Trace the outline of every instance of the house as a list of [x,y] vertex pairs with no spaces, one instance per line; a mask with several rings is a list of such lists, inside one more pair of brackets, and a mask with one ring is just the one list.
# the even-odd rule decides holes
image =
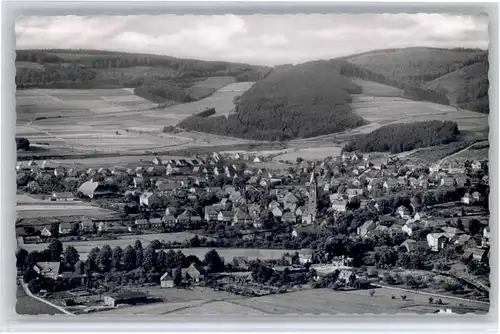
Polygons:
[[92,179],[82,184],[78,189],[78,193],[80,193],[92,199],[93,198],[102,197],[110,194],[110,192],[105,189],[104,185],[98,182],[94,182]]
[[218,215],[220,210],[220,207],[219,206],[211,205],[210,206],[206,206],[204,210],[204,220],[207,221],[215,221],[218,219]]
[[153,205],[158,204],[159,200],[158,196],[151,192],[146,192],[142,194],[141,194],[139,198],[139,204],[142,206],[146,206],[150,207]]
[[88,219],[83,219],[80,223],[80,230],[85,233],[90,233],[94,231],[95,230],[95,226],[94,222]]
[[295,226],[291,233],[292,237],[296,237],[308,235],[316,235],[320,233],[321,228],[319,225],[313,224],[303,224],[301,225]]
[[482,165],[480,161],[476,160],[472,162],[471,167],[474,171],[477,171],[482,169]]
[[426,238],[427,240],[428,245],[431,250],[432,251],[436,252],[444,248],[448,242],[448,240],[447,235],[446,237],[444,233],[429,233]]
[[405,224],[402,228],[402,232],[406,233],[408,236],[412,236],[415,232],[415,231],[419,229],[419,227],[417,224],[409,222],[410,223]]
[[[50,229],[46,227],[43,227],[41,231],[40,230],[40,235],[44,237],[51,237],[52,235],[52,233]],[[20,235],[16,230],[16,235],[20,236],[18,235]]]
[[486,254],[487,254],[488,251],[489,250],[476,247],[470,247],[472,248],[468,248],[463,252],[467,251],[472,253],[473,259],[480,261],[481,261]]
[[275,200],[274,200],[270,202],[268,206],[268,209],[271,210],[275,208],[279,208],[280,206],[280,204]]
[[490,246],[490,235],[491,237],[490,229],[489,227],[485,227],[483,230],[483,235],[481,241],[481,247],[485,248]]
[[271,211],[271,212],[275,218],[276,216],[277,218],[282,217],[283,213],[283,212],[279,206],[278,207],[274,207]]
[[218,213],[217,220],[220,222],[228,223],[232,221],[234,217],[233,213],[230,211],[221,211]]
[[347,189],[346,192],[348,199],[351,199],[357,196],[362,196],[363,194],[363,190],[361,189]]
[[296,215],[292,212],[291,211],[287,211],[282,215],[281,220],[284,222],[292,223],[293,224],[297,222],[297,219]]
[[103,299],[104,305],[112,307],[115,307],[120,304],[136,305],[137,304],[147,303],[149,299],[147,294],[143,292],[137,291],[127,291],[123,292],[103,295]]
[[440,185],[446,187],[453,187],[455,184],[455,180],[453,178],[449,177],[442,177],[440,181]]
[[200,266],[193,263],[187,268],[183,268],[182,270],[182,274],[183,278],[189,281],[199,282],[203,280],[205,277],[206,273],[205,269],[201,266]]
[[61,192],[55,193],[55,192],[52,194],[51,201],[71,201],[75,200],[73,193],[69,192]]
[[476,242],[472,236],[467,234],[463,234],[459,236],[458,236],[455,241],[454,244],[458,246],[462,246],[464,248],[471,248],[478,247],[477,243]]
[[63,222],[59,224],[59,230],[58,228],[59,234],[67,234],[71,233],[71,232],[75,226],[75,224],[67,222]]
[[192,216],[189,210],[184,210],[177,218],[177,222],[180,224],[184,225],[188,224],[191,220],[191,216]]
[[179,186],[178,184],[171,182],[167,182],[159,181],[155,183],[157,190],[163,193],[172,193],[176,191],[176,190]]
[[370,231],[374,230],[376,226],[376,224],[371,220],[367,221],[364,224],[357,228],[357,235],[362,238],[366,237]]
[[296,196],[290,191],[284,196],[283,201],[283,205],[285,210],[287,210],[294,211],[297,207],[298,200]]
[[399,206],[397,209],[396,213],[403,219],[407,220],[411,218],[411,213],[409,209],[407,207],[403,206]]
[[262,162],[262,159],[259,157],[255,157],[253,160],[254,163],[258,163]]
[[461,199],[461,203],[469,205],[470,203],[471,205],[472,199],[471,201],[472,197],[470,194],[471,193],[465,193],[463,197]]
[[312,258],[313,252],[311,249],[302,249],[298,252],[299,254],[299,263],[303,265],[307,263],[308,263],[312,262]]
[[398,180],[393,179],[389,179],[383,183],[383,188],[386,190],[392,190],[397,189],[398,185],[399,185],[397,181]]
[[332,210],[333,210],[337,212],[344,212],[346,211],[346,207],[348,202],[344,200],[337,200],[332,202],[331,201],[331,206]]
[[156,228],[154,229],[163,228],[163,222],[161,218],[153,218],[149,220],[149,224],[151,228]]
[[37,274],[46,278],[50,278],[56,280],[61,272],[61,270],[60,266],[61,262],[59,261],[54,261],[52,262],[38,262],[34,265],[33,269]]
[[137,229],[141,230],[145,230],[150,228],[149,223],[146,219],[136,219],[134,225]]
[[175,286],[174,283],[173,277],[169,274],[171,273],[167,271],[160,277],[160,284],[161,288],[172,288]]
[[248,206],[248,212],[250,216],[254,219],[255,219],[259,217],[261,212],[261,208],[260,205],[256,204],[252,204]]
[[243,224],[247,223],[251,221],[251,218],[247,213],[240,209],[238,209],[234,215],[233,220],[233,225],[238,224]]
[[165,215],[163,218],[163,222],[166,228],[167,227],[172,227],[176,225],[176,218],[172,215]]

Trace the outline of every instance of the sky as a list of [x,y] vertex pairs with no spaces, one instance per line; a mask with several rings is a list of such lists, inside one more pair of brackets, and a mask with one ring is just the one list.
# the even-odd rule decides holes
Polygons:
[[488,17],[484,15],[468,16],[437,14],[297,14],[293,15],[250,15],[246,16],[224,15],[213,16],[189,15],[126,16],[39,16],[19,17],[16,22],[16,34],[17,48],[74,48],[107,50],[168,55],[173,57],[241,62],[259,65],[273,65],[303,62],[320,59],[328,59],[378,49],[420,46],[452,48],[459,47],[488,49]]

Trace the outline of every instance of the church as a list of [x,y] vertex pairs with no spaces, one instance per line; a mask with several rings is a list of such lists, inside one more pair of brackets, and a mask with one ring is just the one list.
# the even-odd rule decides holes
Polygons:
[[309,182],[307,182],[305,186],[306,190],[306,193],[308,197],[308,201],[306,205],[306,209],[302,217],[302,223],[306,224],[310,224],[316,222],[317,211],[318,193],[318,184],[315,172],[313,170],[311,173]]

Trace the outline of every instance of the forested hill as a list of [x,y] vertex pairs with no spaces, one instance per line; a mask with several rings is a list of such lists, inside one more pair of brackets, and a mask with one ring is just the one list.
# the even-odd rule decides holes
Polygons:
[[[476,49],[465,49],[461,48],[451,49],[444,49],[421,47],[379,50],[349,56],[339,59],[356,65],[373,73],[379,74],[395,83],[398,88],[405,85],[438,93],[447,97],[451,103],[470,110],[487,113],[489,109],[487,103],[488,79],[487,74],[488,70],[487,51]],[[440,83],[440,78],[453,74],[451,78],[456,81],[451,86],[451,81],[444,80]],[[465,68],[477,64],[468,70]]]
[[348,78],[341,75],[338,70],[327,61],[319,61],[294,66],[290,65],[277,67],[266,77],[260,80],[240,98],[236,107],[236,112],[228,117],[212,117],[208,118],[193,116],[187,118],[178,125],[183,128],[210,133],[259,140],[285,140],[295,138],[302,138],[337,132],[360,126],[365,123],[363,119],[352,112],[350,108],[351,93],[361,93],[360,87],[352,83]]
[[489,84],[488,78],[489,64],[487,54],[473,58],[469,65],[456,70],[448,74],[429,82],[425,83],[425,88],[441,92],[448,96],[451,104],[456,105],[462,108],[483,113],[489,113],[489,98],[488,94]]
[[267,75],[271,69],[263,66],[254,66],[247,64],[218,61],[205,61],[189,59],[183,59],[166,56],[93,50],[16,50],[16,84],[18,88],[118,88],[122,87],[133,88],[138,88],[144,97],[159,102],[163,100],[173,100],[179,102],[186,102],[198,99],[204,96],[191,96],[188,89],[207,77],[228,77],[237,82],[248,81],[255,81]]

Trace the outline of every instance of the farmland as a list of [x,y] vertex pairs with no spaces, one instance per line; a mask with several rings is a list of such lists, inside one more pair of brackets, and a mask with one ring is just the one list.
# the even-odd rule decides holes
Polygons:
[[240,95],[254,83],[242,83],[229,84],[206,98],[198,101],[164,108],[156,108],[157,105],[137,96],[129,89],[64,90],[50,89],[35,89],[18,91],[16,98],[18,103],[16,136],[25,137],[32,143],[56,152],[60,150],[68,152],[133,152],[167,150],[176,147],[232,144],[245,141],[217,136],[208,136],[184,132],[173,134],[162,132],[164,126],[175,125],[184,118],[194,113],[214,107],[218,115],[231,113],[234,105],[233,101],[235,96]]
[[[365,290],[345,291],[345,292],[328,289],[324,289],[306,290],[283,294],[251,298],[231,301],[234,303],[240,305],[269,314],[284,314],[291,313],[314,314],[392,314],[401,312],[420,313],[426,313],[439,310],[440,305],[429,305],[428,300],[428,296],[412,293],[403,293],[408,296],[406,300],[401,300],[399,292],[384,288],[377,288],[373,297],[369,296],[369,292]],[[472,312],[485,313],[488,311],[488,306],[480,303],[471,302],[466,304],[462,309]],[[448,307],[458,307],[461,301],[443,298],[443,303]],[[394,294],[397,298],[391,299]]]
[[407,313],[427,313],[439,310],[444,307],[452,308],[464,312],[473,312],[484,315],[488,310],[488,305],[475,302],[466,302],[442,297],[443,305],[429,304],[428,300],[429,296],[410,292],[403,292],[407,297],[405,301],[400,298],[403,293],[385,288],[376,288],[374,296],[369,296],[368,290],[342,291],[336,291],[329,289],[310,289],[281,294],[247,298],[243,297],[229,296],[221,292],[210,292],[206,289],[202,292],[198,287],[194,291],[181,289],[181,293],[173,289],[154,291],[154,294],[160,294],[165,298],[165,302],[146,305],[127,307],[97,313],[96,316],[117,315],[173,316],[178,315],[219,315],[223,314],[242,315],[266,315],[303,314],[384,314]]
[[76,216],[99,217],[101,218],[107,216],[114,215],[115,212],[97,207],[91,205],[85,202],[75,201],[60,202],[38,199],[25,195],[18,195],[16,209],[18,219],[34,218],[53,217]]
[[445,121],[447,120],[456,122],[460,130],[475,130],[482,129],[488,126],[488,116],[484,114],[459,109],[459,111],[454,107],[448,106],[422,101],[414,101],[399,97],[377,97],[360,94],[358,95],[353,95],[353,100],[352,107],[355,113],[364,118],[373,124],[385,125],[389,123],[402,123],[423,121],[438,120]]

